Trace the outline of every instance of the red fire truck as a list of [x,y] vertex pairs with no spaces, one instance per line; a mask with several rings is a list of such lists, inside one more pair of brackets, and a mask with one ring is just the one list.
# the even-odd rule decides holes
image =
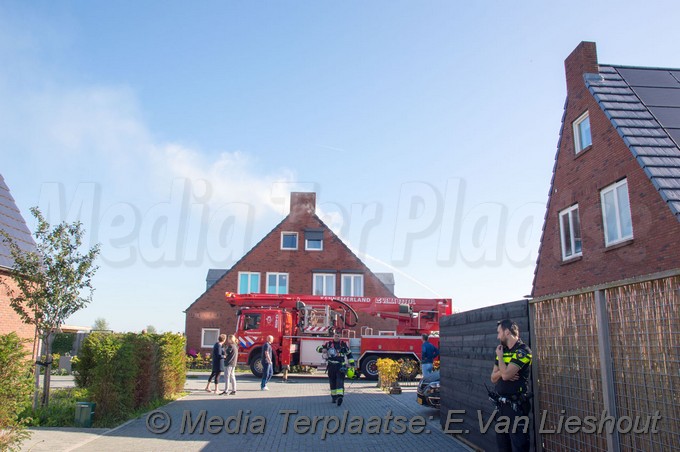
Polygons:
[[[261,349],[268,335],[273,335],[274,362],[274,373],[280,372],[286,366],[299,365],[323,368],[326,364],[316,347],[327,342],[336,330],[349,345],[362,374],[369,379],[378,379],[377,359],[387,357],[420,362],[422,344],[421,335],[425,333],[432,335],[431,342],[437,347],[440,316],[450,315],[452,311],[452,299],[417,299],[374,297],[346,297],[262,294],[237,294],[227,293],[226,300],[230,305],[238,308],[236,335],[239,347],[239,364],[247,364],[255,376],[262,376]],[[376,331],[364,326],[357,333],[358,313],[364,313],[384,318],[397,320],[397,329],[392,331]],[[404,377],[416,378],[418,366],[412,372]]]

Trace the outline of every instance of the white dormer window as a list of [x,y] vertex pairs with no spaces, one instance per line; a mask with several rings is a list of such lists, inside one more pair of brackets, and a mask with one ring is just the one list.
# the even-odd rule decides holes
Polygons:
[[588,111],[587,111],[577,119],[573,124],[573,129],[575,148],[575,153],[577,154],[592,145],[591,131]]

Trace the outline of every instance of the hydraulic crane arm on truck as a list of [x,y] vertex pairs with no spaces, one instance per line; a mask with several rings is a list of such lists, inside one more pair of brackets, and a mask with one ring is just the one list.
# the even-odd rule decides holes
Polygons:
[[[273,346],[275,353],[275,370],[279,372],[282,367],[296,364],[323,368],[325,364],[316,350],[317,346],[323,344],[335,331],[340,332],[349,343],[363,373],[368,378],[377,379],[377,359],[383,357],[401,358],[420,362],[420,334],[434,334],[433,342],[438,343],[439,317],[451,314],[451,299],[410,299],[379,297],[343,297],[296,295],[252,294],[236,295],[228,292],[225,299],[230,305],[238,308],[237,329],[236,333],[239,343],[239,364],[248,364],[255,375],[261,375],[260,349],[269,334],[274,337]],[[359,319],[359,313],[397,320],[396,331],[381,331],[374,335],[371,328],[362,327],[359,334],[353,330]]]

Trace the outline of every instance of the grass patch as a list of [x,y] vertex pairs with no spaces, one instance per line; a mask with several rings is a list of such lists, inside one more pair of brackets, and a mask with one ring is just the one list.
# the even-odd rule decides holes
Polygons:
[[40,407],[35,411],[30,407],[26,408],[19,416],[20,419],[25,419],[28,426],[37,427],[75,427],[75,416],[76,402],[89,401],[89,393],[87,389],[77,388],[68,388],[56,389],[50,390],[50,404],[46,407]]
[[[28,427],[76,427],[75,418],[76,402],[90,401],[88,389],[79,388],[56,388],[50,391],[50,404],[46,407],[41,407],[34,411],[31,406],[27,408],[19,415],[19,419],[25,419]],[[186,395],[185,391],[170,399],[158,399],[153,402],[134,411],[126,419],[107,417],[100,418],[96,415],[93,428],[113,428],[131,419],[138,418],[144,414]]]

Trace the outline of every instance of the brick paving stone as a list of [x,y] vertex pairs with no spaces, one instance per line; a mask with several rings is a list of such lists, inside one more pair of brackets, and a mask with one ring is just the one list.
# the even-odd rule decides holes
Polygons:
[[[269,385],[271,391],[259,391],[259,380],[249,375],[238,374],[237,393],[233,397],[204,392],[205,377],[187,380],[185,389],[190,393],[183,398],[113,429],[84,434],[82,429],[71,429],[72,441],[65,442],[68,432],[48,449],[52,451],[66,450],[104,452],[137,451],[237,450],[242,451],[295,450],[318,450],[322,448],[369,451],[399,451],[436,450],[466,451],[471,450],[451,436],[443,433],[439,423],[439,411],[417,405],[414,388],[406,388],[401,395],[388,395],[376,388],[375,382],[362,381],[346,382],[346,395],[342,407],[331,404],[327,380],[324,375],[306,376],[290,375],[288,384],[275,377]],[[47,432],[43,429],[33,429],[34,437],[23,445],[23,450],[41,451]],[[426,421],[420,434],[409,431],[408,422]],[[164,433],[153,433],[147,424],[161,428],[166,418],[172,421]],[[370,427],[376,427],[379,422],[383,430],[371,434]],[[347,421],[342,432],[341,425],[344,416]],[[393,418],[388,425],[386,418],[390,413]],[[204,412],[204,424],[199,422]],[[406,430],[400,433],[386,430]],[[397,416],[403,417],[401,422],[396,421]],[[362,434],[356,433],[362,425]]]

